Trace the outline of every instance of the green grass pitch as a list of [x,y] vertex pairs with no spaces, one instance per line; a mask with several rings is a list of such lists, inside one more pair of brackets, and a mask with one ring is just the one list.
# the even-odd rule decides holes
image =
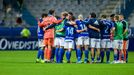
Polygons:
[[[35,63],[36,55],[37,51],[0,51],[0,75],[134,75],[134,52],[129,52],[129,63],[125,64],[105,64],[107,63],[101,64],[79,64],[73,63],[69,64],[65,63],[64,64],[48,63],[40,64],[42,63]],[[73,51],[72,55],[72,59],[71,59],[74,63],[76,60],[75,53]],[[113,53],[111,53],[111,57],[113,56]],[[111,61],[112,61],[113,58],[111,58]]]

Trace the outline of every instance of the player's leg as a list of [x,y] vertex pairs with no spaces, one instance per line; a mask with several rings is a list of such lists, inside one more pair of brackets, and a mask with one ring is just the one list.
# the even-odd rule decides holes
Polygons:
[[111,43],[110,39],[107,39],[106,46],[106,62],[109,63],[110,63],[110,51]]
[[48,59],[47,58],[48,46],[48,39],[45,39],[43,40],[45,45],[44,50],[44,59],[46,63]]
[[127,46],[127,41],[125,39],[123,42],[123,47],[124,57],[124,61],[126,61],[126,54],[127,50],[126,52],[127,48],[126,50]]
[[77,63],[81,63],[81,50],[82,52],[81,47],[83,41],[82,37],[78,37],[78,41],[77,48],[77,57],[78,55],[77,59]]
[[88,55],[89,57],[89,37],[84,37],[84,52],[85,56],[84,63],[88,63],[89,62],[88,57],[89,59]]
[[42,47],[41,58],[41,62],[44,63],[44,47]]
[[71,52],[74,47],[74,42],[73,41],[69,41],[69,44],[67,54],[67,63],[70,63],[71,53]]
[[51,54],[53,44],[54,38],[49,38],[48,41],[48,49],[47,56],[48,62],[50,62]]
[[94,51],[95,43],[96,43],[94,38],[91,38],[91,60],[93,64],[94,62]]
[[41,52],[41,63],[44,63],[44,51],[45,45],[43,41],[43,38],[41,41],[41,46],[40,46],[42,51]]
[[129,40],[127,40],[126,52],[126,64],[128,61],[128,52]]
[[117,61],[121,60],[120,59],[119,57],[120,55],[120,51],[121,50],[117,49]]
[[60,43],[59,55],[58,53],[59,57],[58,62],[61,63],[62,63],[63,58],[65,50],[64,52],[64,41],[65,39],[61,37],[59,41]]
[[40,62],[41,50],[42,52],[41,48],[38,48],[37,59],[36,58],[36,63],[39,63]]
[[[45,46],[43,42],[43,39],[38,39],[38,50],[37,59],[40,59],[40,56],[42,59],[42,55],[44,52],[43,51],[43,47]],[[43,58],[42,60],[44,60]],[[44,59],[44,56],[43,57]],[[43,53],[42,53],[42,52],[43,52]]]
[[119,51],[120,49],[120,54],[119,59],[120,57],[120,63],[124,63],[123,59],[124,61],[124,57],[123,46],[123,40],[119,40],[119,44],[120,46]]
[[78,44],[78,38],[75,38],[74,45],[74,49],[76,52],[76,57],[78,61],[78,56],[77,53],[78,55],[77,50],[78,46],[77,48]]
[[54,46],[56,47],[55,50],[56,62],[57,63],[58,63],[59,55],[58,56],[59,52],[59,46],[57,45],[58,46]]
[[118,40],[114,40],[114,62],[112,63],[117,63],[117,50],[119,46],[118,44]]
[[56,61],[58,64],[59,54],[58,56],[59,52],[59,38],[56,37],[54,40],[55,51]]
[[97,62],[100,62],[100,39],[96,39],[96,43],[97,55]]
[[105,39],[102,39],[101,42],[101,51],[100,51],[101,63],[103,63],[105,54],[104,52],[106,47],[104,46],[106,46],[106,42]]
[[52,62],[54,62],[55,52],[55,47],[53,45],[52,50],[52,52],[50,60]]
[[66,58],[68,62],[68,54],[69,42],[67,41],[65,41],[64,47],[66,51],[65,55],[66,53]]
[[44,61],[47,62],[48,61],[47,56],[48,48],[47,45],[44,49]]
[[39,63],[40,62],[41,50],[42,52],[40,45],[40,39],[38,39],[38,50],[36,62]]

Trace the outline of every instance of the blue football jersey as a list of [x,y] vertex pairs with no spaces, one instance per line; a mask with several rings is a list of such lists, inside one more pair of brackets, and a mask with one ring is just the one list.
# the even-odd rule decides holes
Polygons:
[[[79,34],[76,32],[75,31],[74,37],[77,38],[78,38]],[[77,29],[76,27],[75,29]]]
[[[100,32],[97,31],[93,29],[89,28],[89,32],[90,36],[88,37],[93,38],[99,39],[100,37]],[[98,20],[96,18],[92,18],[88,21],[88,25],[90,25],[99,29],[100,29],[100,26]]]
[[111,31],[111,29],[113,26],[111,22],[107,20],[100,20],[101,33],[101,39],[110,39]]
[[[77,30],[82,30],[86,28],[87,28],[86,23],[84,21],[80,20],[76,20],[77,28]],[[78,37],[83,36],[89,36],[89,35],[88,31],[84,31],[80,33],[78,33]]]
[[85,21],[83,22],[88,23],[90,19],[90,18],[87,18],[83,20]]
[[72,25],[66,25],[64,26],[65,34],[65,41],[68,41],[76,39],[75,38],[76,28]]
[[[38,39],[43,39],[44,35],[43,27],[39,27],[39,25],[37,29]],[[41,18],[38,20],[41,22],[44,20]]]
[[107,20],[111,23],[112,27],[115,27],[115,21]]

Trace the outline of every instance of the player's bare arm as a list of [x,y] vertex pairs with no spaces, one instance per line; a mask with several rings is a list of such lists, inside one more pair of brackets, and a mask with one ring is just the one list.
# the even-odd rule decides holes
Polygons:
[[99,32],[100,32],[100,29],[97,28],[93,26],[89,25],[88,27]]
[[124,36],[128,31],[128,29],[125,29],[123,33]]
[[111,30],[111,34],[114,34],[115,28],[114,26]]

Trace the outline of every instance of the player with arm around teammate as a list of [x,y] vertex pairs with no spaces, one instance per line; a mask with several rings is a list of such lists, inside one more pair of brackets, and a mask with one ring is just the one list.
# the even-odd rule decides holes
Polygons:
[[[110,63],[110,54],[111,42],[110,37],[112,30],[113,26],[109,20],[107,20],[107,16],[106,15],[102,15],[101,18],[100,23],[99,21],[101,28],[100,27],[101,37],[101,49],[102,47],[101,52],[101,56],[100,54],[101,58],[101,63],[103,63],[104,55],[105,55],[104,51],[106,51],[106,62],[109,63]],[[103,52],[103,53],[102,54],[102,52]]]
[[75,24],[74,20],[70,20],[69,18],[69,14],[67,17],[67,19],[68,19],[65,25],[62,29],[55,31],[58,32],[65,31],[65,40],[64,47],[67,51],[66,50],[66,55],[67,63],[70,63],[71,53],[71,52],[74,47],[74,42],[75,38],[76,28],[74,26],[74,22]]
[[[128,38],[129,34],[128,28],[129,30],[128,22],[125,20],[123,15],[119,15],[120,21],[122,22],[123,26],[123,46],[124,58],[124,62],[128,62],[128,50],[127,52],[129,40]],[[120,57],[120,59],[121,59],[121,58]]]
[[[44,46],[43,40],[44,34],[43,27],[40,27],[39,24],[37,29],[38,39],[38,50],[36,62],[38,63],[39,62],[44,63],[44,50],[45,44]],[[43,18],[47,17],[47,14],[45,13],[43,13],[41,18],[40,18],[38,22],[42,22],[43,20]],[[40,59],[41,57],[41,61]]]
[[92,63],[96,62],[94,60],[95,55],[94,54],[95,47],[97,50],[97,62],[100,62],[100,26],[98,20],[96,18],[96,14],[94,12],[90,14],[90,18],[91,17],[89,21],[88,20],[88,24],[90,39],[92,40],[90,40],[91,54],[91,61],[92,59],[91,63]]
[[[58,63],[62,63],[62,61],[64,53],[64,47],[65,35],[65,31],[60,31],[62,32],[55,32],[55,36],[54,43],[55,48],[56,62]],[[58,30],[62,29],[64,27],[67,20],[66,18],[68,15],[68,13],[66,12],[62,12],[61,15],[62,20],[63,19],[61,23],[56,25],[55,27],[55,31]]]
[[[124,57],[123,50],[123,25],[121,21],[120,23],[119,16],[120,15],[116,15],[114,18],[115,20],[114,33],[114,61],[111,63],[125,63],[123,61]],[[118,62],[117,58],[117,54],[118,50],[120,54],[119,53],[119,57],[121,57],[121,58]]]
[[[44,31],[45,33],[43,34],[45,34],[44,38],[44,42],[46,47],[45,48],[45,54],[46,62],[50,62],[52,50],[52,48],[54,44],[54,28],[52,28]],[[61,22],[63,20],[57,20],[55,16],[55,10],[54,9],[50,9],[48,15],[45,19],[42,20],[44,21],[39,24],[41,27],[45,27],[49,26],[53,24],[57,24]]]
[[82,51],[83,48],[81,47],[84,47],[84,51],[85,55],[84,63],[88,63],[89,62],[88,59],[89,50],[88,52],[89,40],[89,33],[88,33],[86,24],[83,20],[83,15],[80,14],[78,17],[77,21],[76,19],[77,31],[78,35],[77,46],[77,54],[78,58],[77,59],[77,63],[82,63],[81,58],[82,58],[82,54],[81,56],[83,49]]

